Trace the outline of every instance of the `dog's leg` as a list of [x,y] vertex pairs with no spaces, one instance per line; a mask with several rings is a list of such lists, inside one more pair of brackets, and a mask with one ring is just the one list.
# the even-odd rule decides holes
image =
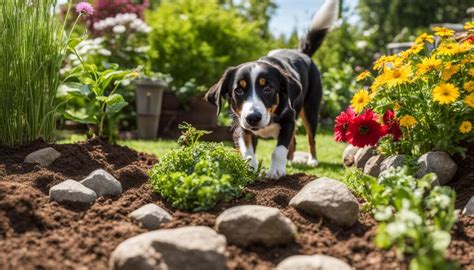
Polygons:
[[315,137],[317,122],[317,117],[314,119],[308,117],[307,114],[308,108],[307,110],[306,105],[300,112],[300,116],[303,122],[305,128],[310,154],[310,156],[307,162],[307,165],[310,166],[314,167],[318,165],[316,150],[316,142]]
[[257,138],[253,134],[239,130],[236,135],[236,143],[241,153],[243,158],[249,160],[249,164],[256,170],[258,167],[258,163],[255,156],[255,149],[257,141]]
[[291,121],[282,126],[277,140],[278,140],[277,145],[272,154],[272,159],[270,169],[266,177],[273,179],[277,179],[281,177],[286,175],[286,168],[287,158],[289,151],[290,144],[294,137],[295,125],[294,121]]

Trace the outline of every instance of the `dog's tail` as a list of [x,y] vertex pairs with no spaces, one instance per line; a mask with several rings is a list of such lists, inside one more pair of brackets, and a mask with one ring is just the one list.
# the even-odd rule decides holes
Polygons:
[[300,51],[305,54],[311,57],[317,50],[321,46],[324,39],[330,28],[338,18],[339,4],[339,0],[325,0],[325,2],[313,18],[313,19],[308,32],[305,37],[301,40],[300,47]]

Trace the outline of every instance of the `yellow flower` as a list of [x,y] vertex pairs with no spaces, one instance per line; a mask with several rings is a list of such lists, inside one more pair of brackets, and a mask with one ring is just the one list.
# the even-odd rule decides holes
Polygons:
[[360,91],[356,93],[353,97],[351,101],[351,106],[354,110],[357,113],[363,112],[362,111],[369,102],[370,100],[369,96],[369,92],[366,90],[360,90]]
[[474,48],[474,44],[467,41],[465,41],[461,43],[458,47],[458,53],[463,53],[467,52],[472,49]]
[[422,50],[424,49],[424,44],[422,43],[418,43],[414,45],[407,51],[410,51],[411,53],[416,55],[417,54]]
[[367,70],[364,71],[357,76],[356,81],[360,81],[365,79],[371,75],[371,73]]
[[426,33],[422,33],[421,35],[416,38],[415,42],[418,43],[425,43],[423,42],[433,43],[434,41],[434,36],[432,35],[430,35]]
[[409,76],[411,72],[411,67],[407,65],[397,68],[389,69],[391,68],[385,68],[384,71],[383,78],[389,87],[392,87],[400,85],[408,82],[409,80]]
[[468,21],[470,22],[466,22],[464,26],[464,29],[467,30],[474,30],[474,22],[472,21]]
[[398,110],[402,107],[401,106],[398,102],[396,102],[393,109],[395,112],[400,111]]
[[379,88],[385,84],[385,80],[383,75],[380,75],[374,79],[374,81],[370,87],[370,89],[372,92],[376,92]]
[[419,75],[424,74],[428,72],[437,69],[440,65],[441,67],[442,61],[440,60],[435,58],[435,56],[428,57],[424,58],[423,58],[421,63],[416,66],[418,67],[417,74]]
[[383,68],[387,63],[394,62],[397,58],[397,56],[395,55],[386,56],[384,55],[377,59],[374,64],[374,68],[375,70],[379,70]]
[[441,83],[433,89],[432,96],[433,100],[439,103],[440,104],[449,104],[454,102],[459,97],[460,93],[458,88],[452,84],[448,83]]
[[465,104],[473,109],[474,109],[474,93],[469,94],[467,97],[466,97],[464,102]]
[[437,52],[438,54],[451,56],[461,52],[461,51],[458,44],[456,43],[444,43],[437,48]]
[[455,31],[447,28],[441,27],[434,27],[433,30],[437,36],[444,38],[451,37],[454,35]]
[[472,54],[468,54],[470,55],[467,55],[464,57],[463,58],[460,63],[460,64],[464,65],[470,63],[474,63],[474,55]]
[[447,81],[456,73],[460,70],[460,65],[453,65],[452,63],[448,63],[442,72],[441,77],[442,80]]
[[416,125],[417,123],[416,119],[413,116],[409,115],[404,115],[400,120],[400,126],[407,127],[405,128],[410,128]]
[[469,133],[472,129],[472,123],[469,121],[463,121],[459,127],[459,129],[460,133],[465,134]]
[[465,82],[463,86],[465,90],[469,92],[473,92],[474,90],[474,81],[467,81],[469,82]]
[[473,77],[474,77],[474,68],[470,68],[468,72],[469,75]]

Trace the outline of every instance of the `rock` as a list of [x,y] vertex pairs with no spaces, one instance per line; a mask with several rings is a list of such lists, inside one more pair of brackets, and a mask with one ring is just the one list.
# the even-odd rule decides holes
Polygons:
[[319,178],[305,185],[302,190],[297,193],[291,200],[289,204],[293,207],[301,210],[311,215],[319,215],[327,218],[342,226],[349,226],[354,224],[358,219],[359,209],[359,205],[357,200],[346,186],[342,182],[327,178]]
[[448,183],[453,178],[456,173],[457,169],[457,165],[452,159],[446,152],[437,151],[435,152],[428,152],[421,156],[418,160],[418,164],[420,168],[415,177],[421,178],[428,173],[435,173],[440,185],[444,185]]
[[354,160],[354,165],[358,168],[364,169],[365,165],[369,159],[375,155],[376,154],[375,149],[375,147],[365,147],[360,149],[359,149],[355,155]]
[[48,166],[54,162],[55,160],[61,156],[61,154],[53,148],[52,147],[48,147],[36,151],[29,154],[25,157],[24,162],[25,163],[38,163],[42,166],[44,167]]
[[60,202],[72,202],[85,203],[89,204],[94,202],[96,200],[97,196],[95,192],[76,181],[72,180],[66,180],[50,188],[49,195],[51,199]]
[[405,155],[394,155],[387,158],[383,161],[382,162],[380,168],[380,172],[382,172],[388,170],[389,168],[393,168],[402,167],[406,164],[404,164],[405,160]]
[[297,255],[295,256],[291,256],[287,258],[281,262],[277,265],[276,270],[337,270],[351,270],[352,268],[345,262],[339,259],[332,257],[324,255]]
[[296,227],[291,220],[286,217],[276,208],[254,205],[243,205],[230,208],[226,210],[217,217],[216,224],[217,231],[225,236],[228,242],[239,245],[246,246],[256,243],[272,246],[281,244],[285,244],[293,241],[297,232]]
[[172,216],[166,211],[160,207],[155,204],[151,203],[143,206],[135,210],[129,214],[129,216],[141,222],[147,229],[151,230],[158,229],[160,225],[169,221],[172,219]]
[[377,155],[372,157],[366,162],[364,169],[364,173],[367,174],[368,174],[374,177],[378,177],[380,173],[381,162],[382,163],[384,159],[385,158],[381,155]]
[[349,167],[353,165],[354,163],[355,156],[358,151],[361,148],[348,144],[345,149],[342,156],[343,162],[345,166]]
[[470,200],[468,202],[462,211],[462,214],[465,215],[474,215],[474,196],[471,196]]
[[122,194],[122,186],[120,182],[114,177],[106,171],[101,169],[97,169],[89,174],[86,178],[81,181],[83,185],[95,191],[98,196],[109,195],[114,196]]
[[112,253],[109,263],[110,269],[117,270],[143,270],[147,269],[188,270],[215,270],[226,269],[225,258],[224,252],[225,252],[226,241],[224,236],[218,234],[209,227],[199,226],[190,226],[173,229],[166,229],[153,231],[141,234],[128,239],[119,244]]

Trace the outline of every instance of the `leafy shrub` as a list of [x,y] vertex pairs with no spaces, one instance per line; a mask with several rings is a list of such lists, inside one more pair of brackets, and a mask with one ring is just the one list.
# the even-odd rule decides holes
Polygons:
[[[474,117],[474,65],[473,58],[474,44],[468,39],[462,42],[457,42],[453,37],[454,31],[440,27],[435,34],[440,40],[440,45],[430,52],[428,44],[433,43],[435,37],[426,33],[419,36],[413,46],[408,50],[397,55],[383,56],[375,62],[374,67],[378,74],[374,79],[368,70],[359,75],[359,80],[372,80],[371,88],[361,90],[352,97],[351,105],[356,113],[352,119],[356,120],[369,111],[384,115],[383,120],[374,113],[374,121],[385,122],[385,116],[389,114],[390,126],[397,130],[388,128],[379,134],[378,139],[391,134],[392,140],[385,139],[380,146],[385,153],[410,154],[416,156],[432,150],[438,150],[452,153],[462,153],[466,150],[460,146],[462,142],[474,139],[472,124]],[[348,141],[352,144],[350,133],[352,120],[345,122],[336,123],[336,129],[343,133],[348,131]],[[374,128],[379,128],[375,125],[361,125],[355,129],[360,136],[371,133]],[[467,24],[465,28],[471,28],[471,35],[474,31],[472,24]],[[375,141],[368,144],[374,145]]]
[[179,140],[181,147],[170,151],[161,157],[159,164],[155,165],[149,173],[150,177],[150,181],[155,191],[172,203],[173,206],[181,209],[197,211],[209,209],[215,206],[216,203],[222,200],[227,200],[239,196],[245,186],[255,180],[258,175],[249,165],[247,161],[243,160],[238,152],[234,151],[230,151],[221,143],[217,143],[199,142],[198,140],[205,132],[197,130],[189,125],[180,126],[186,130]]
[[363,196],[372,208],[376,220],[380,222],[377,228],[375,243],[378,247],[385,248],[395,247],[399,253],[411,256],[410,269],[453,269],[457,267],[444,259],[444,254],[451,241],[450,231],[457,219],[457,211],[454,206],[455,200],[455,193],[451,188],[444,186],[431,186],[435,178],[435,174],[429,174],[420,179],[416,179],[409,174],[407,168],[399,168],[390,170],[381,176],[378,180],[372,177],[355,173],[352,178],[352,186],[356,188],[356,193]]

